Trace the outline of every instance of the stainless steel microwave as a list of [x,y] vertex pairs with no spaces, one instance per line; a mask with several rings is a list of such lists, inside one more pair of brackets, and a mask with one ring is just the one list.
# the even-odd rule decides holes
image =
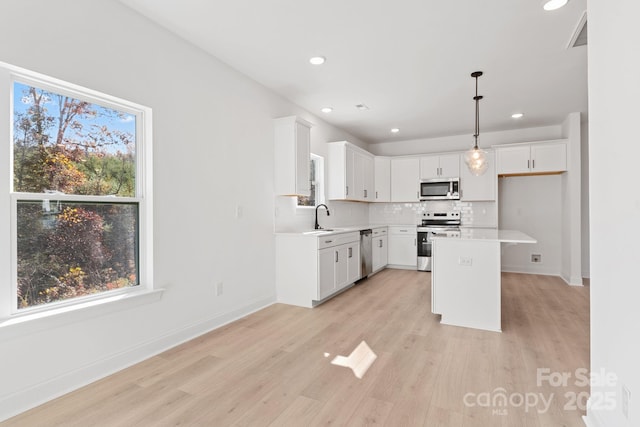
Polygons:
[[447,178],[445,179],[436,179],[424,180],[420,182],[420,201],[433,200],[460,200],[459,187],[459,178]]

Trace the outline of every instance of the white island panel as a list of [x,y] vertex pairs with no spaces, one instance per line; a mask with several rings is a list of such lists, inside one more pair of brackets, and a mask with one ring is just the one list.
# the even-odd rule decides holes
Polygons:
[[432,312],[441,315],[441,323],[458,326],[501,332],[501,244],[510,245],[520,243],[536,243],[535,239],[517,230],[475,229],[462,229],[459,237],[433,236],[432,269]]
[[437,286],[432,286],[432,311],[442,315],[440,323],[501,332],[500,242],[496,240],[486,240],[466,241],[455,238],[434,240],[432,281]]

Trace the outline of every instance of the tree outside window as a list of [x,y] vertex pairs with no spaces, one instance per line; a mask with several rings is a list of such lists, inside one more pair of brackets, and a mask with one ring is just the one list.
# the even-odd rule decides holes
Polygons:
[[310,164],[310,196],[298,196],[297,207],[314,207],[324,202],[324,161],[323,157],[311,153]]
[[16,250],[14,254],[16,309],[21,309],[88,296],[139,285],[139,225],[140,192],[137,188],[137,120],[141,114],[111,103],[86,100],[30,82],[15,81],[13,85],[13,199],[16,225]]

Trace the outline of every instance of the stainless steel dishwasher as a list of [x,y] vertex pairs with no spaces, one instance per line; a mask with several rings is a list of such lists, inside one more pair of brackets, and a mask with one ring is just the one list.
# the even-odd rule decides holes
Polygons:
[[361,265],[361,279],[366,278],[372,271],[372,229],[366,229],[360,231],[360,243]]

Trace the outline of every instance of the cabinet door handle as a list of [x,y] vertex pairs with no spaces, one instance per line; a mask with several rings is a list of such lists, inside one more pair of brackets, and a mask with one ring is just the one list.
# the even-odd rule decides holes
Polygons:
[[365,188],[364,193],[364,198],[365,198],[369,197],[367,195],[367,191]]
[[417,196],[418,200],[420,197],[420,193],[421,192],[417,191]]
[[406,229],[402,229],[398,231],[402,232],[408,232],[408,230]]
[[376,191],[375,194],[375,198],[378,199],[379,198],[378,195],[378,191]]
[[383,242],[381,238],[379,241],[379,248],[382,248],[383,246]]
[[349,193],[349,188],[350,187],[346,186],[346,195],[350,194]]
[[414,238],[414,246],[417,246],[417,238]]
[[348,257],[351,258],[352,258],[352,247],[349,247],[348,250]]
[[530,160],[527,160],[527,169],[530,169]]
[[335,262],[338,263],[339,259],[338,251],[335,251]]
[[532,162],[532,169],[535,169],[535,159],[533,159]]

